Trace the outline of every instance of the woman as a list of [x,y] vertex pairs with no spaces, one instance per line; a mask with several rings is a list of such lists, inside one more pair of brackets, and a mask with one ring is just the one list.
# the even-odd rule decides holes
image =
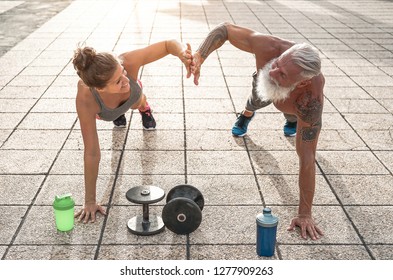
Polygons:
[[145,96],[142,92],[141,82],[137,79],[139,70],[142,66],[160,59],[169,54],[179,57],[186,67],[188,79],[191,75],[190,66],[192,58],[190,44],[185,45],[175,40],[167,40],[150,45],[144,48],[124,53],[117,58],[110,53],[96,51],[90,47],[77,48],[74,53],[73,64],[80,79],[77,86],[76,107],[81,129],[84,145],[85,202],[83,207],[74,217],[79,217],[78,221],[95,222],[97,211],[105,215],[106,211],[96,200],[96,187],[100,158],[100,150],[95,119],[101,119],[107,121],[113,121],[116,126],[125,126],[126,122],[124,115],[129,109],[138,109],[141,115],[144,129],[154,129],[156,124]]

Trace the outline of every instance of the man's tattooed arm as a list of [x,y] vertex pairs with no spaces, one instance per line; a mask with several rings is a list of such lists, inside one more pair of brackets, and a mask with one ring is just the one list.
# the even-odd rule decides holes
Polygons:
[[297,114],[301,120],[310,125],[301,129],[301,134],[302,140],[306,142],[310,142],[314,141],[317,137],[322,125],[322,103],[317,99],[313,98],[311,92],[309,92],[304,94],[298,99],[296,101]]
[[197,51],[198,51],[203,59],[205,59],[215,50],[222,46],[228,38],[228,34],[226,25],[223,23],[216,27],[209,33],[207,37],[199,47]]

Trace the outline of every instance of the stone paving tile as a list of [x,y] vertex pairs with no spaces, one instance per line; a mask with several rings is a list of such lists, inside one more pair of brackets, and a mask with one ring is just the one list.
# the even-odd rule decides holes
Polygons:
[[370,245],[369,247],[376,259],[381,260],[392,260],[393,258],[393,250],[392,245]]
[[98,257],[99,260],[162,260],[183,260],[187,259],[187,253],[185,245],[155,245],[145,244],[127,245],[121,244],[123,245],[102,245]]
[[391,205],[393,202],[393,195],[391,191],[393,183],[393,178],[389,175],[375,175],[371,176],[365,175],[327,175],[330,184],[337,196],[344,205]]
[[360,245],[317,245],[313,246],[295,245],[280,245],[278,248],[283,259],[300,260],[368,260],[372,259],[364,247]]
[[5,158],[8,160],[0,166],[0,174],[43,174],[47,173],[53,161],[56,156],[57,151],[51,150],[43,150],[38,153],[33,153],[28,150],[0,150],[0,158]]
[[73,245],[66,246],[68,245],[15,245],[11,246],[7,255],[6,260],[93,260],[95,255],[96,246],[92,245]]
[[[260,187],[262,195],[266,204],[271,205],[296,205],[298,198],[298,175],[258,175],[257,177],[258,183]],[[316,175],[316,190],[315,192],[314,203],[320,205],[338,205],[338,202],[336,198],[325,179],[320,175]]]
[[99,215],[95,223],[89,223],[75,222],[75,225],[72,231],[68,232],[61,232],[56,229],[54,213],[52,206],[33,206],[30,210],[26,217],[18,235],[13,244],[28,245],[40,245],[38,244],[46,245],[51,244],[55,245],[59,244],[80,245],[93,245],[97,244],[102,226],[103,226],[103,217]]
[[214,245],[209,244],[203,245],[192,245],[190,248],[190,259],[195,260],[250,260],[276,260],[278,259],[276,251],[274,256],[270,257],[260,257],[255,253],[256,251],[255,245],[236,245],[232,244]]
[[1,219],[0,224],[1,225],[0,230],[0,243],[3,244],[9,244],[11,241],[16,231],[26,212],[27,208],[26,206],[0,206],[0,210],[4,215],[3,219]]
[[[354,224],[358,229],[361,236],[363,237],[366,244],[391,244],[393,238],[391,234],[393,224],[392,221],[392,217],[390,214],[392,210],[392,206],[346,206],[345,208],[348,212],[348,214],[351,218]],[[376,217],[383,217],[383,222],[379,219]]]
[[[84,181],[83,175],[77,175],[74,174],[70,175],[49,175],[45,181],[35,201],[35,205],[41,206],[45,206],[52,205],[56,195],[58,195],[70,193],[74,199],[77,209],[82,208],[80,207],[84,202],[84,192],[80,190],[83,189]],[[114,175],[99,175],[97,181],[97,193],[96,195],[98,203],[102,205],[108,205],[112,187],[114,183]]]
[[[0,223],[0,255],[2,259],[123,259],[218,259],[262,260],[267,259],[332,259],[347,260],[392,259],[391,223],[393,158],[392,151],[393,22],[391,17],[393,6],[390,1],[238,1],[220,0],[198,1],[111,1],[69,0],[27,1],[0,1],[0,39],[0,156],[3,160],[0,166],[0,207],[5,217]],[[193,79],[182,78],[186,71],[176,58],[170,57],[144,67],[140,73],[146,95],[153,109],[157,123],[157,131],[143,131],[138,111],[127,112],[127,128],[116,130],[111,122],[97,122],[102,157],[97,185],[97,201],[108,208],[108,216],[99,215],[96,224],[76,223],[73,232],[61,233],[56,230],[52,205],[55,195],[72,192],[78,211],[83,205],[83,143],[75,110],[76,83],[78,78],[70,62],[75,46],[84,41],[100,50],[121,53],[156,41],[175,38],[190,42],[194,51],[212,27],[224,21],[228,21],[298,42],[308,41],[320,50],[326,82],[323,127],[318,145],[316,166],[317,182],[314,204],[314,217],[326,235],[317,241],[302,240],[297,232],[288,232],[287,227],[297,211],[298,187],[298,162],[295,150],[295,138],[287,138],[282,135],[283,115],[272,105],[257,113],[246,138],[234,138],[230,131],[250,92],[254,62],[253,56],[237,50],[228,43],[212,54],[203,66],[199,86],[194,86]],[[186,183],[196,185],[205,196],[202,225],[188,236],[179,236],[167,230],[155,236],[143,237],[131,234],[126,227],[127,220],[143,211],[141,206],[129,202],[124,195],[133,186],[151,184],[160,186],[167,192],[176,185]],[[255,252],[255,216],[264,206],[270,206],[279,219],[276,254],[271,258],[259,258]],[[150,206],[153,213],[161,214],[165,199]]]
[[14,132],[8,139],[4,144],[2,148],[12,150],[58,150],[61,148],[69,133],[69,131],[65,130],[15,130]]
[[[0,205],[29,205],[35,196],[42,183],[44,179],[44,175],[0,175],[0,184],[2,187],[1,189],[3,193],[9,195],[4,195],[0,197]],[[14,188],[16,184],[19,188]]]

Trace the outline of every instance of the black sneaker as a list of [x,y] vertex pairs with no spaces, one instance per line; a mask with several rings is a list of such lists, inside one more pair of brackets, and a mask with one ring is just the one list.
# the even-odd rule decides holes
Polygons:
[[125,115],[124,114],[122,115],[115,120],[113,122],[115,126],[120,127],[125,127],[127,122],[126,119]]
[[156,126],[156,122],[153,116],[152,115],[151,109],[149,109],[143,112],[139,111],[142,117],[142,121],[143,127],[145,130],[154,130]]

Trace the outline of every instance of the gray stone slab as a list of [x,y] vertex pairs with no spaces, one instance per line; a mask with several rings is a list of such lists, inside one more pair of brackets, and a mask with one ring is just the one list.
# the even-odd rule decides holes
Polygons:
[[5,129],[14,129],[19,123],[22,120],[25,115],[24,113],[0,113],[0,129],[4,130]]
[[[299,163],[298,157],[295,151],[250,151],[250,155],[256,174],[299,174]],[[317,173],[319,173],[318,169],[316,167]]]
[[393,171],[393,152],[391,151],[387,151],[383,152],[375,152],[376,156],[381,160],[382,164],[387,167],[392,175]]
[[228,128],[228,130],[188,130],[186,133],[186,140],[187,150],[206,151],[220,151],[241,150],[245,150],[245,143],[243,138],[233,137],[231,133]]
[[97,215],[96,223],[84,223],[75,221],[75,226],[70,232],[61,232],[57,230],[55,222],[54,211],[52,206],[33,206],[27,215],[18,235],[13,244],[22,245],[67,245],[96,245],[98,242],[99,236],[102,229],[104,219],[101,215]]
[[[277,253],[275,251],[275,255],[271,257],[261,257],[257,255],[256,250],[256,245],[247,245],[239,244],[241,245],[230,244],[226,245],[226,244],[219,245],[213,244],[214,245],[207,244],[205,245],[192,245],[190,249],[190,259],[193,260],[278,260]],[[266,262],[265,265],[269,265]]]
[[185,134],[183,130],[157,130],[153,131],[139,130],[133,130],[128,133],[127,137],[127,141],[125,149],[134,150],[139,150],[141,151],[145,150],[149,151],[160,150],[175,150],[184,151],[184,140]]
[[34,113],[76,113],[76,111],[75,100],[71,99],[44,99],[42,97],[32,109],[31,112]]
[[26,117],[18,127],[18,128],[23,129],[70,129],[75,122],[77,115],[74,113],[29,113]]
[[363,87],[365,91],[371,95],[373,97],[379,100],[381,100],[382,103],[384,101],[380,99],[390,99],[392,98],[391,93],[391,87],[377,86],[378,87],[373,86],[375,87]]
[[[157,124],[156,129],[170,129],[179,130],[184,129],[184,115],[179,113],[153,113]],[[132,116],[131,123],[131,129],[143,129],[141,119],[139,112],[134,111]]]
[[37,101],[36,99],[0,99],[0,112],[11,113],[27,113],[33,106]]
[[[185,244],[186,240],[186,235],[178,235],[165,228],[163,232],[154,235],[146,236],[135,235],[129,231],[127,224],[130,219],[138,215],[142,215],[142,205],[135,205],[131,206],[113,206],[110,210],[105,231],[102,240],[102,244],[107,245],[117,244],[128,245],[136,245],[138,246],[147,244],[152,245],[152,244],[159,245],[164,245]],[[150,205],[149,210],[150,215],[156,215],[161,217],[162,213],[162,206]]]
[[33,175],[29,176],[25,175],[2,175],[0,178],[0,190],[3,195],[0,198],[0,204],[9,205],[27,205],[31,203],[42,183],[44,179],[44,175]]
[[[58,156],[55,162],[51,171],[51,174],[83,174],[83,167],[84,163],[83,158],[83,151],[63,150]],[[120,157],[120,151],[101,151],[101,157],[99,169],[101,174],[116,174],[119,163]]]
[[3,149],[26,150],[59,150],[62,146],[69,132],[65,130],[16,130],[2,147]]
[[184,161],[184,152],[180,151],[128,151],[128,150],[124,152],[120,169],[120,173],[125,174],[135,175],[142,174],[184,174],[185,170]]
[[[75,212],[79,211],[84,203],[84,175],[49,175],[45,181],[35,201],[35,205],[52,205],[56,195],[60,195],[70,193],[76,204],[75,208]],[[103,205],[107,205],[108,203],[115,179],[113,175],[98,175],[96,186],[96,197],[97,203]]]
[[364,113],[362,114],[371,113],[387,113],[388,111],[379,103],[375,100],[371,99],[360,99],[362,100],[356,99],[330,99],[330,100],[337,109],[342,113]]
[[344,114],[345,119],[351,124],[355,130],[386,130],[386,128],[390,127],[393,122],[393,115],[391,114],[353,114],[348,113]]
[[148,84],[143,82],[142,80],[143,86],[143,92],[147,97],[148,102],[149,102],[150,98],[158,99],[160,98],[177,99],[182,97],[182,89],[180,85],[172,86],[168,86],[164,85],[160,86],[153,86]]
[[190,174],[253,174],[250,162],[246,151],[211,151],[207,153],[202,151],[191,151],[187,153],[187,173]]
[[194,244],[202,245],[207,244],[241,244],[248,245],[255,244],[256,230],[255,217],[261,210],[263,206],[207,206],[202,210],[203,217],[202,222],[198,229],[190,235],[190,243],[193,247]]
[[231,129],[236,118],[235,114],[212,113],[208,113],[200,114],[194,113],[196,114],[188,114],[186,117],[186,125],[187,129],[194,130],[204,130],[209,129],[207,130],[226,129]]
[[0,256],[2,256],[2,258],[7,249],[7,246],[0,246]]
[[371,152],[363,151],[338,151],[340,152],[332,151],[318,151],[317,154],[317,160],[322,169],[325,174],[342,174],[363,175],[361,174],[375,175],[380,174],[378,175],[388,174],[388,171],[386,169]]
[[181,92],[179,92],[179,95],[177,99],[173,98],[174,99],[162,98],[156,99],[150,98],[149,97],[148,102],[154,113],[183,113],[183,101],[181,98]]
[[334,77],[334,79],[326,79],[325,84],[326,87],[356,87],[357,84],[354,82],[352,78],[343,76],[344,77],[339,76],[338,77]]
[[351,130],[337,130],[325,129],[323,127],[319,136],[318,144],[317,149],[318,151],[339,150],[356,151],[354,150],[368,150],[366,145],[361,138],[357,135],[355,131]]
[[93,260],[95,255],[96,247],[95,245],[74,245],[70,246],[60,245],[38,245],[40,246],[32,245],[15,245],[11,246],[5,260]]
[[[253,175],[188,175],[188,183],[199,189],[204,197],[205,205],[248,205],[259,204],[261,203],[261,199],[256,181]],[[240,190],[242,194],[241,197],[238,196]]]
[[322,118],[322,125],[323,129],[332,130],[330,129],[343,130],[348,130],[352,128],[349,126],[347,121],[343,118],[342,114],[338,113],[323,113]]
[[[101,150],[122,150],[127,136],[127,128],[121,128],[113,127],[113,124],[108,124],[114,128],[110,130],[97,130]],[[73,130],[68,137],[66,142],[63,148],[65,150],[84,150],[84,145],[81,130]],[[138,132],[133,131],[132,136]]]
[[[45,92],[42,98],[44,98],[51,99],[49,98],[59,99],[63,98],[66,99],[70,99],[75,100],[77,89],[76,87],[60,86],[50,86]],[[74,106],[75,108],[75,103]]]
[[393,237],[391,234],[393,225],[391,212],[392,210],[392,206],[346,206],[345,208],[348,212],[351,219],[357,228],[359,232],[359,234],[363,237],[366,244],[391,244]]
[[186,260],[187,256],[186,245],[179,245],[175,244],[171,245],[152,245],[144,244],[142,245],[102,245],[98,257],[99,260]]
[[355,67],[373,67],[374,65],[368,61],[364,59],[358,58],[360,59],[353,59],[339,58],[335,58],[334,60],[333,58],[333,63],[339,67],[346,67],[350,66]]
[[185,112],[188,113],[205,113],[203,112],[209,113],[213,112],[222,113],[227,113],[235,111],[231,102],[232,101],[227,98],[225,99],[186,99],[185,102]]
[[324,95],[330,99],[330,98],[339,99],[366,99],[370,99],[370,95],[363,89],[357,86],[355,87],[332,87],[326,86],[324,90]]
[[391,205],[393,201],[393,195],[391,191],[391,188],[393,184],[393,178],[389,175],[376,175],[372,176],[360,175],[329,175],[326,177],[340,200],[345,205]]
[[0,158],[7,159],[0,167],[0,174],[38,174],[47,173],[55,158],[58,151],[50,150],[43,150],[38,153],[34,151],[22,150],[0,150]]
[[366,144],[373,150],[393,150],[393,145],[391,133],[389,127],[389,130],[357,130],[357,132]]
[[279,245],[278,249],[279,248],[281,256],[284,260],[370,260],[371,258],[364,246],[358,245],[317,245],[313,246],[301,245]]
[[[275,204],[280,205],[298,205],[299,201],[299,192],[298,175],[258,175],[257,178],[265,203],[271,205]],[[316,179],[316,185],[315,190],[314,199],[313,203],[319,205],[336,205],[339,203],[330,188],[323,176],[317,174]]]
[[373,76],[372,78],[368,77],[360,76],[362,77],[354,76],[351,78],[359,85],[363,87],[378,86],[393,86],[393,78],[392,78],[387,75],[382,75],[378,76]]
[[51,75],[52,76],[47,76],[41,75],[43,76],[16,76],[9,84],[9,86],[49,86],[53,82],[56,77],[57,76]]
[[198,86],[194,86],[184,87],[184,97],[185,99],[189,99],[193,98],[195,99],[206,98],[219,99],[228,98],[229,94],[228,95],[228,91],[226,88],[218,87],[213,87],[200,85]]
[[0,146],[2,146],[4,142],[9,136],[12,132],[12,130],[2,130],[1,128],[0,133]]
[[46,88],[47,87],[27,86],[24,87],[20,86],[6,86],[0,90],[0,97],[2,98],[17,99],[35,99],[41,97],[44,92],[45,92]]
[[[249,131],[244,139],[247,145],[247,149],[250,151],[268,151],[273,150],[278,151],[283,150],[281,151],[295,150],[295,137],[285,137],[281,128],[281,126],[279,130],[262,130],[258,129]],[[243,144],[242,138],[238,138],[234,137],[239,146]]]
[[370,245],[369,247],[372,253],[375,257],[376,259],[381,260],[392,260],[393,258],[393,250],[392,245]]
[[32,76],[39,76],[43,75],[46,76],[56,74],[60,74],[64,66],[62,65],[58,66],[46,67],[38,67],[30,66],[25,68],[19,75]]
[[24,215],[25,215],[27,208],[27,206],[0,206],[0,209],[4,216],[0,221],[0,243],[3,244],[9,244],[14,236],[14,235],[18,228]]
[[[52,86],[57,87],[67,86],[71,88],[76,88],[78,82],[80,78],[74,73],[74,75],[66,76],[68,75],[59,75],[53,82]],[[70,58],[63,58],[64,62],[54,62],[53,65],[56,65],[60,64],[63,65],[67,64],[69,62]],[[52,65],[48,65],[48,66],[52,66]]]
[[[180,86],[182,83],[182,78],[181,73],[178,73],[178,75],[170,76],[144,76],[142,82],[143,80],[143,84],[147,84],[146,85],[158,87],[163,86]],[[179,92],[179,96],[181,93],[182,92]]]

